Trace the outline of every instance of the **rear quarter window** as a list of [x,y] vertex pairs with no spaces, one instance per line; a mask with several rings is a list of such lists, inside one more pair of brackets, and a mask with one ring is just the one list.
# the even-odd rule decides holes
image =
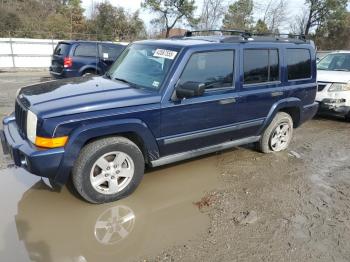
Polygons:
[[96,44],[79,44],[76,48],[74,54],[74,56],[83,57],[97,57],[98,55],[98,45]]
[[308,79],[311,78],[311,55],[310,50],[306,49],[287,49],[287,60],[288,80]]
[[55,49],[54,54],[55,55],[67,55],[69,51],[70,48],[70,44],[63,43],[59,43]]

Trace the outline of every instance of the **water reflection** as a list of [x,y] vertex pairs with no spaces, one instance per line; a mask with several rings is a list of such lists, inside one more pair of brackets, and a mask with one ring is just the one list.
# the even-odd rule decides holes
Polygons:
[[103,205],[94,205],[88,204],[78,199],[65,188],[60,192],[53,192],[41,181],[36,182],[32,187],[25,192],[19,202],[15,223],[19,239],[23,242],[29,257],[32,261],[129,261],[141,257],[156,254],[174,244],[182,244],[205,230],[208,223],[208,217],[200,212],[193,204],[207,192],[215,188],[218,180],[217,161],[217,156],[211,156],[205,158],[152,171],[147,174],[136,192],[129,197],[120,201]]
[[95,224],[95,233],[94,233],[96,240],[100,243],[104,245],[113,245],[126,238],[130,234],[134,227],[135,219],[135,215],[132,209],[126,206],[119,206],[111,207],[101,214],[97,220]]

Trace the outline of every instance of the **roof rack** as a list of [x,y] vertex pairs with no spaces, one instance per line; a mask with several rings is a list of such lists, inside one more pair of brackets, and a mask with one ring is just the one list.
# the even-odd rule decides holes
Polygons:
[[[207,33],[215,32],[228,33],[232,36],[225,38],[220,41],[225,43],[236,42],[240,40],[236,37],[241,37],[243,41],[255,41],[253,40],[260,41],[283,41],[288,42],[303,43],[307,42],[307,40],[306,35],[301,35],[281,33],[273,33],[257,34],[242,30],[227,30],[216,29],[214,30],[201,30],[187,31],[183,37],[191,37],[195,34],[209,32]],[[256,39],[252,38],[255,36],[257,37],[261,37],[260,39]],[[178,39],[182,37],[180,36],[175,36],[177,37],[172,37]]]
[[230,30],[220,29],[215,29],[213,30],[200,30],[188,31],[185,33],[185,37],[192,37],[193,35],[194,34],[206,32],[217,32],[226,33],[230,33],[230,35],[238,35],[246,39],[250,38],[252,35],[251,33],[243,30],[238,30],[234,29]]

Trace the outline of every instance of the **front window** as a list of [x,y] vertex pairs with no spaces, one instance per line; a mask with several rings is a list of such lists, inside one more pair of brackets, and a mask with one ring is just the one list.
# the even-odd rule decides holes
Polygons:
[[158,91],[159,90],[169,70],[178,54],[178,50],[166,47],[161,47],[138,44],[133,44],[124,51],[111,68],[107,74],[112,79],[122,81],[128,83],[132,86],[142,88]]
[[233,87],[234,57],[234,50],[228,50],[226,51],[222,51],[202,52],[193,54],[189,60],[183,72],[179,82],[179,86],[187,82],[192,82],[200,84],[205,84],[205,90],[211,89]]
[[350,53],[347,54],[343,53],[344,54],[337,53],[339,54],[330,54],[326,56],[321,60],[319,62],[317,65],[317,69],[319,70],[338,71],[350,71]]

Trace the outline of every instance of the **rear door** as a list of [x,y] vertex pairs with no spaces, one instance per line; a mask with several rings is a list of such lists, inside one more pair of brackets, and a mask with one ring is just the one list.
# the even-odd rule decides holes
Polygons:
[[98,66],[100,58],[99,59],[98,48],[98,44],[96,43],[79,43],[76,47],[74,51],[73,60],[73,70],[75,70],[81,74],[82,75],[87,70],[91,71],[92,69],[96,75],[99,73]]
[[51,64],[50,71],[54,73],[61,74],[64,68],[64,58],[68,56],[69,56],[69,52],[71,47],[71,44],[63,42],[59,42],[54,51],[52,58]]
[[238,122],[250,122],[257,123],[253,127],[246,129],[243,135],[246,136],[253,136],[257,135],[272,106],[278,101],[286,97],[285,89],[282,80],[282,75],[281,64],[283,64],[282,59],[281,50],[270,46],[255,48],[250,48],[242,46],[240,59],[241,61],[240,88],[238,104],[239,112],[237,119]]

